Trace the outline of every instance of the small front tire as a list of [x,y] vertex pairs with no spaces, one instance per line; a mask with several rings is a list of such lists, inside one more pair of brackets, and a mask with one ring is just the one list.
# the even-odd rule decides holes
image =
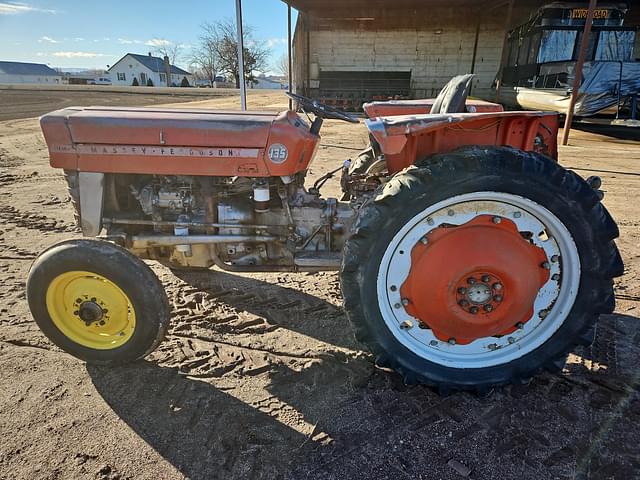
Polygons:
[[68,353],[89,363],[104,364],[118,364],[132,362],[145,356],[155,349],[165,336],[170,318],[170,307],[162,284],[150,268],[141,260],[117,245],[105,241],[82,239],[67,241],[54,245],[39,256],[31,267],[27,281],[27,299],[34,319],[45,335],[55,344]]

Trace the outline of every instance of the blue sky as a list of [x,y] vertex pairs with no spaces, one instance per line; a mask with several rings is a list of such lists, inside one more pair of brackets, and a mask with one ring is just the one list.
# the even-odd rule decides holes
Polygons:
[[[0,0],[0,60],[45,63],[53,67],[102,68],[113,64],[127,52],[144,54],[168,42],[182,45],[183,61],[178,63],[185,67],[188,62],[189,49],[197,44],[201,24],[227,18],[235,19],[235,0],[174,0],[170,1],[136,0],[77,1],[69,0],[35,0],[23,2]],[[272,47],[272,65],[286,50],[287,24],[287,7],[281,0],[243,0],[244,23],[254,27],[254,37],[258,41]]]

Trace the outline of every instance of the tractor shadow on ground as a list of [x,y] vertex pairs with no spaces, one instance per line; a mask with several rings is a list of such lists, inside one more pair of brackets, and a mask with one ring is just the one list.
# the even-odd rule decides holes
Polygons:
[[162,367],[150,362],[142,361],[129,366],[115,367],[86,366],[96,389],[116,414],[146,442],[186,477],[192,479],[277,478],[287,466],[288,459],[283,457],[283,452],[300,446],[307,440],[305,436],[272,417],[205,382],[192,379],[178,373],[176,369]]
[[[305,282],[314,282],[314,276],[282,274],[293,283],[285,286],[254,278],[216,270],[190,272],[186,271],[173,271],[174,275],[186,284],[202,293],[212,296],[216,302],[227,305],[241,312],[247,312],[265,319],[268,324],[303,334],[328,344],[353,350],[359,350],[363,347],[356,341],[350,324],[341,305],[342,301],[337,281],[333,289],[337,305],[303,291]],[[320,281],[326,283],[327,277],[321,277]],[[215,310],[210,316],[215,317]]]

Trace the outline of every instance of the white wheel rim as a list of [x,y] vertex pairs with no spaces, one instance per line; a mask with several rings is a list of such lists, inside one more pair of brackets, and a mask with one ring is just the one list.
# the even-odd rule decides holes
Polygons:
[[[515,360],[535,350],[548,340],[561,327],[572,308],[578,292],[581,268],[577,248],[571,234],[562,222],[546,208],[525,197],[499,192],[475,192],[449,198],[426,208],[411,219],[391,240],[382,259],[377,278],[377,291],[380,311],[388,329],[401,344],[415,354],[428,361],[453,368],[481,368],[504,364]],[[544,250],[550,265],[549,279],[539,291],[535,299],[532,317],[517,331],[501,337],[486,337],[475,340],[468,344],[451,344],[436,337],[430,329],[418,328],[418,320],[407,313],[402,304],[399,286],[403,284],[410,272],[412,248],[431,231],[444,223],[458,225],[466,223],[480,215],[489,215],[507,218],[516,224],[519,231],[534,232],[532,243]],[[545,232],[546,236],[538,237],[539,232]]]

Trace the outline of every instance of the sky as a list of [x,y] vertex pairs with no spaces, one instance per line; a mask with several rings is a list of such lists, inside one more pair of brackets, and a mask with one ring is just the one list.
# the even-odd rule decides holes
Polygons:
[[[188,67],[189,49],[197,45],[202,23],[235,18],[235,0],[108,0],[104,1],[36,0],[25,2],[0,0],[0,60],[42,63],[55,67],[106,69],[106,65],[112,65],[126,53],[146,54],[163,45],[180,44],[182,53],[178,66]],[[287,28],[287,6],[280,0],[242,0],[244,24],[253,27],[255,41],[272,49],[271,69],[268,73],[275,73],[277,60],[286,50]],[[295,26],[295,10],[293,20]]]

